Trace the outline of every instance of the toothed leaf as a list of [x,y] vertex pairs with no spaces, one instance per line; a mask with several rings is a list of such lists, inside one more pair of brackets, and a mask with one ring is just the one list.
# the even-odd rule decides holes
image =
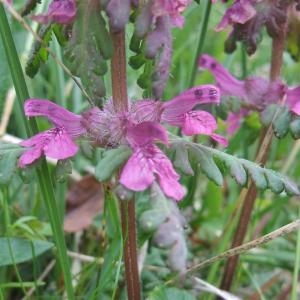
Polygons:
[[45,47],[48,47],[51,40],[52,32],[52,26],[50,25],[42,25],[39,30],[38,35],[43,41],[43,44],[39,41],[35,41],[25,68],[25,71],[28,76],[32,78],[36,75],[42,63],[45,63],[47,60],[49,55],[48,52]]
[[207,151],[203,151],[202,149],[195,147],[190,148],[190,149],[194,155],[194,156],[199,163],[200,165],[201,170],[205,173],[206,176],[218,185],[221,186],[223,183],[223,178],[222,174],[216,164],[211,153]]

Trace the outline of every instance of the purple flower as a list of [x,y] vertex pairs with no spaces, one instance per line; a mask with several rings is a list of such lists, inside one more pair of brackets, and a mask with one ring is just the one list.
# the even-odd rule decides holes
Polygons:
[[21,156],[19,160],[19,166],[23,168],[35,161],[43,155],[56,159],[65,159],[74,156],[78,150],[78,148],[74,141],[78,137],[86,133],[86,129],[81,124],[81,116],[74,114],[50,101],[42,99],[28,99],[24,105],[25,115],[29,117],[36,116],[43,116],[48,118],[49,120],[55,127],[51,129],[36,135],[20,143],[22,146],[26,147],[26,151]]
[[48,24],[46,23],[52,22],[62,24],[68,24],[73,22],[76,16],[76,4],[74,0],[53,0],[49,6],[48,10],[46,14],[41,14],[33,16],[31,18],[36,21],[43,24]]
[[156,18],[162,16],[169,16],[170,19],[173,26],[178,27],[182,27],[184,23],[184,18],[180,15],[191,2],[190,0],[154,0],[151,9],[154,18]]
[[175,171],[170,160],[168,158],[154,143],[156,141],[160,141],[166,144],[168,143],[168,138],[165,129],[159,124],[154,122],[146,121],[136,125],[130,124],[127,128],[126,138],[133,150],[133,153],[122,170],[120,179],[120,183],[129,189],[136,191],[142,191],[150,187],[156,179],[166,196],[175,200],[178,201],[182,199],[184,195],[184,191],[179,182],[180,177]]
[[174,170],[171,162],[163,152],[156,146],[150,143],[139,147],[134,148],[134,152],[124,167],[121,174],[120,181],[123,185],[132,190],[137,191],[141,191],[151,186],[157,177],[158,182],[166,196],[167,196],[178,201],[182,199],[184,195],[184,191],[182,187],[179,183],[179,176]]
[[192,2],[189,0],[154,0],[152,1],[144,1],[140,6],[140,10],[135,23],[135,36],[141,39],[145,38],[145,52],[146,56],[155,60],[155,67],[152,76],[152,88],[154,96],[158,99],[162,97],[163,90],[167,80],[169,77],[169,70],[171,61],[172,49],[172,42],[171,27],[183,27],[184,19],[181,15],[182,11]]
[[238,0],[234,2],[234,4],[229,8],[228,8],[225,14],[220,22],[217,26],[216,30],[219,31],[225,29],[228,25],[243,24],[244,24],[256,15],[256,10],[254,6],[253,5],[253,1],[249,0]]
[[219,91],[215,86],[209,85],[204,85],[202,86],[192,88],[184,92],[162,105],[163,110],[162,117],[162,121],[174,126],[180,127],[182,129],[182,133],[189,136],[197,134],[209,135],[209,136],[225,146],[227,146],[227,140],[221,136],[214,133],[217,128],[217,124],[215,118],[208,112],[201,110],[192,110],[196,105],[201,104],[213,103],[218,104],[220,101],[220,95]]
[[[178,200],[182,199],[184,194],[183,189],[179,183],[179,176],[173,168],[172,164],[167,157],[154,143],[160,141],[167,145],[168,139],[167,133],[163,126],[159,124],[159,118],[147,113],[151,110],[154,114],[158,114],[155,110],[157,102],[151,100],[143,107],[148,107],[143,111],[145,115],[139,115],[135,109],[135,106],[130,107],[128,112],[116,112],[111,99],[104,105],[103,110],[95,108],[83,113],[83,123],[92,137],[102,145],[111,146],[115,147],[121,144],[129,145],[133,149],[133,153],[125,165],[121,172],[120,183],[130,190],[137,191],[141,191],[146,189],[152,185],[155,180],[157,180],[165,194],[169,197]],[[147,102],[141,101],[142,106]]]
[[195,106],[203,104],[218,104],[220,101],[220,94],[219,89],[212,85],[202,85],[187,90],[170,100],[164,103],[150,99],[137,102],[132,106],[132,113],[140,118],[144,120],[151,121],[159,120],[172,126],[176,126],[182,129],[182,133],[189,136],[197,134],[209,135],[223,145],[227,146],[227,140],[213,132],[217,129],[217,123],[213,116],[208,112],[200,110],[192,110]]
[[233,28],[225,44],[226,51],[230,53],[234,51],[236,47],[236,41],[245,41],[247,51],[249,55],[253,54],[256,50],[257,45],[261,38],[261,28],[265,25],[269,35],[273,37],[277,36],[286,20],[286,11],[288,6],[291,5],[291,1],[273,0],[236,0],[226,12],[216,29],[218,31],[222,30],[229,25],[233,27]]
[[238,80],[233,76],[218,62],[212,57],[204,53],[199,59],[199,67],[209,70],[215,78],[216,84],[220,89],[222,96],[231,96],[239,98],[241,101],[242,109],[236,113],[230,113],[227,119],[229,126],[229,133],[234,133],[239,127],[241,118],[242,118],[249,114],[250,109],[261,112],[270,104],[275,104],[285,97],[286,97],[285,103],[293,113],[300,115],[300,86],[295,88],[290,88],[280,80],[277,80],[272,82],[260,77],[250,77],[243,80]]
[[19,165],[23,167],[30,164],[43,155],[58,159],[63,159],[73,156],[77,152],[78,148],[74,142],[75,139],[85,134],[89,135],[96,143],[106,147],[116,147],[120,145],[126,145],[132,148],[133,153],[121,171],[120,183],[134,191],[143,191],[157,181],[165,195],[177,201],[183,198],[184,190],[179,181],[180,176],[175,171],[170,160],[156,144],[158,141],[168,146],[168,136],[166,130],[160,123],[167,123],[181,128],[183,133],[187,135],[200,134],[206,134],[223,144],[227,142],[224,138],[215,134],[217,124],[213,116],[207,112],[193,109],[196,105],[211,103],[219,103],[220,99],[219,89],[211,85],[204,85],[187,90],[168,102],[162,102],[151,99],[142,100],[132,103],[127,111],[116,111],[111,99],[101,109],[94,107],[78,115],[72,113],[48,100],[36,99],[31,99],[25,102],[25,115],[30,116],[46,116],[55,128],[39,134],[21,143],[27,149],[20,158]]
[[123,29],[128,22],[131,8],[131,1],[129,0],[109,0],[106,6],[105,7],[106,12],[109,18],[110,24],[113,29],[117,31]]

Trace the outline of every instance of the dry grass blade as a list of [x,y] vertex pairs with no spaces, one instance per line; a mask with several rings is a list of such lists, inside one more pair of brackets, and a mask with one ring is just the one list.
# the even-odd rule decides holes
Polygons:
[[279,237],[290,233],[300,228],[300,219],[298,219],[268,234],[256,239],[246,243],[237,247],[232,248],[218,255],[204,261],[194,266],[187,270],[187,274],[194,272],[211,264],[218,261],[237,255],[239,255],[251,249],[255,248],[259,246],[267,243]]
[[0,136],[4,135],[6,132],[7,127],[12,111],[14,102],[16,95],[15,90],[12,88],[11,87],[8,91],[5,99],[4,108],[1,118],[0,127]]

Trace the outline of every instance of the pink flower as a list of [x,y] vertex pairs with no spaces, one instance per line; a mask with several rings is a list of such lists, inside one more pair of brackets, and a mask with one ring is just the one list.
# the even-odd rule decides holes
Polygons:
[[225,50],[229,53],[233,52],[236,48],[236,41],[243,41],[246,46],[247,53],[250,55],[256,51],[257,45],[261,39],[261,30],[263,26],[266,26],[267,31],[270,36],[273,37],[277,36],[283,25],[286,21],[286,9],[291,3],[290,1],[272,0],[235,0],[231,7],[227,9],[227,10],[221,21],[218,25],[216,29],[218,31],[222,30],[230,24],[233,28],[228,38],[225,43]]
[[74,156],[79,149],[73,140],[86,133],[86,129],[81,124],[81,116],[74,114],[50,101],[41,99],[30,99],[25,102],[24,107],[25,113],[27,117],[38,116],[43,116],[48,118],[55,127],[51,129],[36,135],[20,143],[22,146],[26,147],[26,151],[21,156],[19,160],[19,166],[23,168],[24,167],[31,164],[43,155],[56,159],[65,159]]
[[163,126],[154,122],[147,121],[134,125],[129,123],[127,127],[126,138],[133,150],[133,153],[122,170],[120,179],[120,183],[129,189],[136,191],[142,191],[150,187],[156,179],[166,196],[175,200],[178,201],[182,199],[184,195],[184,191],[179,182],[180,177],[173,168],[171,161],[168,158],[158,147],[154,145],[154,141],[160,141],[166,144],[168,143],[168,137],[166,131]]
[[219,88],[222,96],[232,96],[240,99],[243,108],[237,113],[230,113],[227,119],[230,133],[233,133],[238,129],[240,122],[236,119],[240,118],[240,120],[247,115],[248,115],[250,110],[255,110],[260,112],[266,108],[270,104],[275,104],[277,103],[286,96],[285,103],[293,113],[300,115],[300,86],[295,88],[290,88],[280,80],[272,82],[260,77],[251,77],[241,80],[236,79],[233,75],[211,56],[204,54],[199,59],[199,67],[209,70],[215,78],[216,84]]
[[244,24],[256,15],[256,10],[254,6],[253,5],[253,1],[247,0],[238,0],[234,2],[234,4],[229,8],[228,8],[226,12],[216,29],[218,31],[222,30],[228,26],[229,25],[240,24]]
[[152,13],[155,18],[167,15],[170,17],[171,22],[173,26],[178,27],[182,27],[184,23],[184,18],[180,15],[191,2],[190,0],[154,0],[152,7]]
[[49,6],[48,10],[46,14],[41,14],[33,16],[31,18],[36,21],[43,24],[48,24],[46,23],[52,22],[62,24],[68,24],[73,22],[76,16],[76,4],[74,0],[53,0]]
[[20,143],[20,145],[26,147],[27,149],[21,156],[19,159],[19,165],[21,168],[25,167],[29,165],[38,159],[43,155],[56,159],[66,159],[73,156],[77,153],[78,149],[77,145],[73,141],[63,128],[54,128],[38,134]]
[[198,134],[208,135],[223,145],[227,146],[227,140],[213,132],[217,129],[217,122],[211,114],[205,111],[199,110],[192,110],[195,106],[203,104],[218,104],[220,101],[220,94],[219,89],[212,85],[202,85],[187,90],[170,100],[164,103],[150,99],[137,102],[132,106],[132,114],[139,118],[143,118],[143,121],[155,121],[159,120],[172,126],[176,126],[182,128],[182,133],[188,136]]
[[182,187],[179,183],[179,176],[174,170],[171,162],[163,152],[156,146],[150,143],[143,146],[134,148],[134,152],[124,167],[121,174],[120,181],[123,185],[132,190],[137,191],[141,191],[151,186],[157,177],[158,182],[166,196],[167,196],[178,201],[182,199],[184,195],[184,191]]
[[181,127],[182,133],[189,136],[197,134],[209,135],[218,142],[225,146],[228,144],[226,139],[221,136],[214,133],[217,128],[217,123],[214,117],[208,112],[201,110],[192,110],[197,105],[211,103],[219,103],[220,99],[220,95],[219,91],[215,86],[209,85],[204,85],[199,87],[195,87],[184,92],[162,105],[163,111],[161,120],[173,126]]
[[159,118],[157,108],[159,111],[159,102],[151,100],[145,101],[141,101],[141,110],[142,114],[139,114],[135,104],[130,107],[128,112],[116,112],[111,99],[104,105],[103,110],[95,108],[83,113],[83,124],[94,139],[103,145],[116,147],[121,144],[127,144],[133,149],[133,153],[125,165],[121,172],[120,183],[124,185],[125,187],[134,191],[141,191],[148,188],[157,180],[165,194],[169,197],[179,201],[184,195],[183,189],[179,183],[179,176],[172,167],[172,164],[167,157],[154,143],[158,141],[168,144],[168,138],[167,133],[163,126],[159,124]]

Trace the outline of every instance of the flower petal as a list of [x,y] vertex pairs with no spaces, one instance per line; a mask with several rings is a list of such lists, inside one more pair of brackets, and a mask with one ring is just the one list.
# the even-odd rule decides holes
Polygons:
[[53,22],[61,24],[68,24],[73,22],[76,16],[76,4],[74,0],[53,0],[49,6],[48,11],[46,14],[41,14],[33,16],[31,18],[36,21],[43,24],[47,24],[49,22]]
[[178,181],[179,180],[179,176],[175,171],[169,159],[162,153],[164,155],[160,157],[160,159],[159,164],[157,161],[156,168],[156,175],[157,173],[159,183],[165,195],[177,201],[179,201],[184,197],[185,193],[183,188]]
[[168,123],[171,123],[175,121],[177,117],[193,109],[197,104],[218,103],[220,102],[220,94],[219,90],[216,86],[212,85],[204,85],[200,86],[197,86],[187,90],[182,93],[171,100],[167,102],[162,105],[163,111],[162,116],[162,120]]
[[36,116],[42,116],[47,118],[57,127],[64,127],[68,134],[74,137],[84,134],[86,130],[82,125],[81,121],[82,117],[73,113],[62,107],[48,100],[44,99],[27,99],[24,105],[25,115],[29,117]]
[[295,114],[300,115],[300,86],[297,87],[292,89],[288,89],[287,93],[286,104],[291,108],[289,109],[295,113]]
[[178,183],[179,175],[175,171],[170,161],[164,153],[157,147],[154,145],[150,144],[143,147],[136,148],[134,152],[126,164],[122,171],[120,179],[120,183],[132,190],[137,191],[141,191],[151,186],[155,179],[154,173],[158,176],[158,181],[164,193],[169,197],[177,201],[181,200],[184,195],[183,187]]
[[77,146],[63,128],[53,128],[49,130],[38,134],[20,143],[20,145],[28,148],[21,156],[19,160],[19,166],[24,167],[32,163],[44,154],[45,155],[55,159],[65,159],[75,155],[78,150]]
[[191,111],[185,114],[184,117],[184,122],[182,126],[182,131],[184,135],[191,135],[200,134],[211,135],[217,128],[217,123],[214,117],[209,113],[205,111],[199,111],[201,110],[197,111]]
[[173,1],[167,0],[169,1],[163,0],[155,0],[153,5],[152,8],[152,14],[156,17],[167,15],[169,16],[173,26],[179,27],[181,28],[182,27],[184,23],[184,19],[180,14],[191,2],[191,0],[171,0]]
[[168,136],[166,131],[164,127],[158,123],[152,122],[145,122],[135,125],[131,125],[127,127],[127,139],[130,144],[132,147],[145,145],[157,140],[161,141],[166,144],[168,143]]
[[228,125],[227,131],[229,135],[233,135],[239,128],[245,116],[246,116],[249,114],[249,110],[245,109],[241,109],[240,111],[236,113],[230,112],[227,117],[226,122]]
[[220,144],[226,147],[228,146],[228,140],[224,137],[220,135],[214,133],[210,135],[210,137]]
[[78,147],[64,130],[60,128],[55,128],[50,130],[52,136],[45,144],[43,148],[44,153],[45,155],[55,159],[65,159],[73,156],[77,153],[78,149]]
[[48,131],[42,132],[35,135],[21,142],[20,145],[24,147],[30,147],[43,145],[44,142],[51,137],[51,134],[49,130]]
[[42,148],[40,147],[33,147],[35,148],[30,148],[23,153],[20,157],[18,162],[18,166],[21,168],[27,167],[26,166],[31,164],[36,160],[41,157],[42,153]]
[[153,172],[153,165],[152,161],[147,158],[143,152],[143,148],[137,148],[133,153],[122,170],[119,182],[129,189],[136,191],[140,191],[144,190],[150,186],[153,182],[155,178]]
[[147,121],[159,122],[161,117],[162,110],[161,105],[162,104],[160,101],[156,101],[151,99],[142,99],[144,100],[137,101],[132,104],[130,108],[130,114],[132,118],[135,123],[139,123]]
[[216,30],[216,31],[220,31],[224,29],[229,25],[233,25],[237,23],[239,24],[243,24],[245,23],[256,15],[256,10],[253,6],[250,0],[237,0],[226,12],[219,24],[217,25]]
[[222,96],[235,96],[241,98],[246,98],[247,94],[244,85],[244,81],[238,80],[234,77],[218,62],[212,57],[206,54],[200,56],[198,63],[199,67],[209,70],[215,78],[218,87],[220,88]]

